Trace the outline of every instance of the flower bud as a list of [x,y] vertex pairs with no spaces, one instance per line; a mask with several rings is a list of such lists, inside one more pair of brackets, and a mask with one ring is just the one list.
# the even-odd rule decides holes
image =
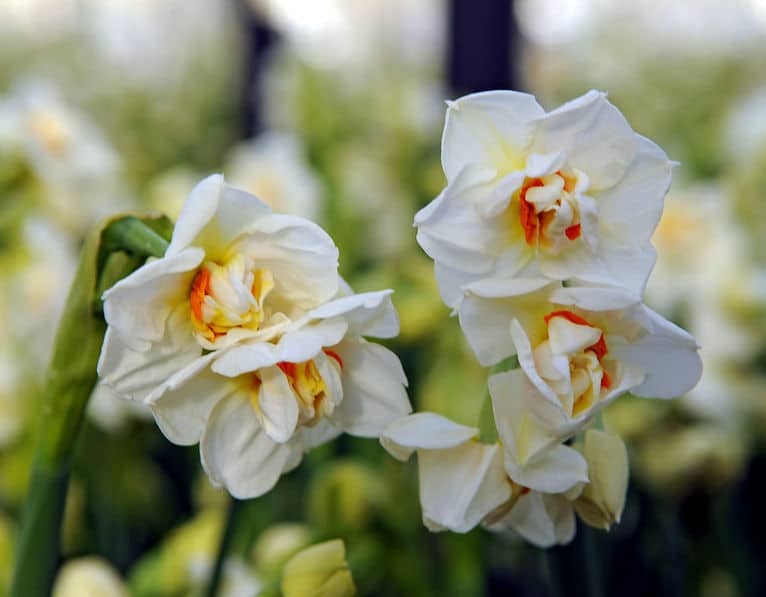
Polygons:
[[617,435],[590,428],[585,434],[583,452],[588,464],[590,482],[584,486],[583,491],[574,503],[575,510],[581,519],[590,526],[608,530],[613,523],[620,521],[624,505],[628,479],[628,460],[626,448],[621,438]]
[[53,597],[128,597],[128,590],[118,574],[110,564],[102,559],[94,557],[88,557],[69,561],[61,569],[55,582],[52,593]]
[[309,547],[301,551],[291,558],[286,564],[283,571],[282,590],[284,597],[350,597],[356,594],[356,589],[346,560],[344,543],[339,538]]

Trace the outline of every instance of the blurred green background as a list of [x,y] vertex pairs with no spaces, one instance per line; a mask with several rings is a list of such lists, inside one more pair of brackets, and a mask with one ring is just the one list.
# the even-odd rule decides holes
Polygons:
[[[766,577],[757,554],[766,552],[766,450],[766,244],[766,0],[474,0],[0,0],[0,371],[0,595],[9,579],[16,528],[30,467],[40,382],[84,233],[102,216],[124,210],[159,210],[174,218],[192,185],[211,172],[223,171],[229,182],[254,192],[278,210],[310,217],[325,226],[340,248],[342,273],[357,291],[393,287],[403,331],[390,345],[403,361],[414,406],[474,425],[482,403],[487,372],[478,365],[436,290],[431,263],[416,245],[412,218],[445,184],[438,157],[445,99],[488,87],[511,87],[535,93],[548,110],[591,88],[604,89],[637,131],[655,140],[679,163],[655,242],[660,256],[647,290],[647,302],[696,335],[706,365],[702,381],[692,393],[672,403],[621,399],[606,412],[605,423],[627,439],[631,462],[631,484],[623,521],[607,535],[582,526],[573,545],[544,551],[478,529],[466,535],[428,533],[421,524],[415,462],[403,465],[386,456],[375,441],[343,437],[314,451],[269,494],[245,506],[252,524],[235,534],[237,565],[228,572],[230,595],[249,597],[273,583],[287,557],[305,544],[342,536],[360,594],[389,596],[574,595],[702,595],[708,597],[766,594]],[[170,445],[142,409],[96,392],[79,445],[66,513],[63,548],[65,558],[100,555],[140,597],[173,597],[199,594],[212,565],[227,498],[210,487],[199,465],[198,450]]]

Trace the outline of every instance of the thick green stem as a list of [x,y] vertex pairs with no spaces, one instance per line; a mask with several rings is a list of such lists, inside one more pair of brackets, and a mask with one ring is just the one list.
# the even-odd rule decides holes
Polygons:
[[17,560],[9,595],[14,596],[42,596],[50,594],[52,582],[55,575],[59,546],[58,530],[61,526],[67,489],[68,470],[57,471],[45,469],[36,463],[33,468],[29,487],[28,498],[24,506],[22,531],[17,545]]
[[[68,296],[56,337],[42,397],[34,465],[22,517],[10,597],[47,597],[50,593],[56,570],[61,522],[66,498],[68,477],[73,450],[85,412],[88,399],[97,381],[96,368],[106,327],[98,307],[98,291],[132,272],[152,250],[162,255],[168,243],[153,230],[136,217],[117,218],[89,235],[81,253],[79,266]],[[120,247],[115,239],[125,244]]]
[[216,559],[206,593],[206,597],[217,597],[219,593],[222,581],[224,564],[231,551],[234,544],[235,532],[241,521],[243,512],[245,511],[244,502],[231,497],[230,499],[227,516],[221,538]]

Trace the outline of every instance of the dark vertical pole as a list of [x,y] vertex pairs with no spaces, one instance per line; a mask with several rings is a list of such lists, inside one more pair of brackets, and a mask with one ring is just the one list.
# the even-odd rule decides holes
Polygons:
[[515,26],[513,7],[513,0],[449,0],[448,26],[449,30],[448,61],[448,73],[450,88],[456,95],[491,89],[517,88],[518,81],[516,65],[518,32]]
[[248,5],[246,0],[236,0],[238,18],[240,19],[243,36],[243,50],[244,54],[242,88],[242,138],[249,138],[260,132],[263,128],[262,115],[262,107],[264,102],[262,81],[269,51],[278,40],[278,35],[261,16],[254,12]]

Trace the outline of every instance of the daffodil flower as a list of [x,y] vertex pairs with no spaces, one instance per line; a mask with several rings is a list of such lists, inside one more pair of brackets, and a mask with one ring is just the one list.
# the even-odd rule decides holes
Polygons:
[[142,400],[174,374],[201,358],[204,352],[215,352],[244,340],[270,341],[280,337],[291,323],[336,295],[339,284],[337,272],[338,251],[331,239],[320,227],[299,217],[273,214],[269,207],[253,196],[225,184],[221,176],[215,175],[202,181],[194,188],[182,210],[165,256],[148,262],[104,293],[104,312],[108,327],[98,369],[103,382],[124,397]]
[[509,356],[516,354],[527,382],[514,384],[508,395],[524,402],[524,406],[561,438],[573,435],[603,406],[621,394],[629,391],[639,396],[658,398],[675,398],[690,390],[700,378],[702,365],[695,340],[686,332],[643,305],[630,293],[618,289],[578,287],[561,287],[543,280],[482,280],[466,286],[466,294],[459,311],[460,323],[470,343],[482,364],[494,364]]
[[649,241],[659,220],[671,176],[672,163],[657,145],[636,133],[602,92],[591,91],[546,114],[531,95],[510,91],[491,91],[468,95],[449,103],[442,140],[442,164],[448,183],[442,193],[415,216],[418,242],[435,262],[435,272],[442,296],[449,306],[456,307],[462,297],[462,286],[479,278],[544,277],[553,280],[575,280],[589,284],[615,286],[641,296],[657,254]]
[[203,466],[212,482],[239,498],[256,497],[271,489],[282,474],[298,465],[304,452],[345,432],[364,437],[376,437],[388,423],[410,412],[411,408],[405,390],[406,378],[397,357],[386,348],[366,341],[362,336],[391,337],[398,333],[398,320],[389,298],[390,290],[338,298],[314,309],[273,342],[251,339],[196,360],[172,376],[147,398],[158,425],[168,439],[177,444],[189,445],[199,442]]
[[420,486],[420,497],[424,525],[431,531],[449,530],[461,533],[468,532],[483,521],[488,514],[509,501],[512,496],[512,486],[504,469],[502,448],[497,444],[485,444],[478,441],[479,429],[458,424],[438,414],[427,412],[420,412],[392,422],[381,435],[380,442],[391,455],[404,462],[417,451]]
[[[381,444],[397,459],[405,461],[416,451],[418,459],[420,498],[424,525],[431,531],[448,530],[464,534],[482,523],[491,530],[499,532],[514,530],[539,547],[568,543],[574,535],[574,512],[570,496],[563,494],[548,494],[535,491],[518,483],[509,476],[504,466],[504,455],[501,443],[486,444],[478,441],[479,429],[458,424],[438,414],[422,412],[402,418],[390,424],[381,436]],[[581,490],[581,485],[574,488],[575,494]]]

